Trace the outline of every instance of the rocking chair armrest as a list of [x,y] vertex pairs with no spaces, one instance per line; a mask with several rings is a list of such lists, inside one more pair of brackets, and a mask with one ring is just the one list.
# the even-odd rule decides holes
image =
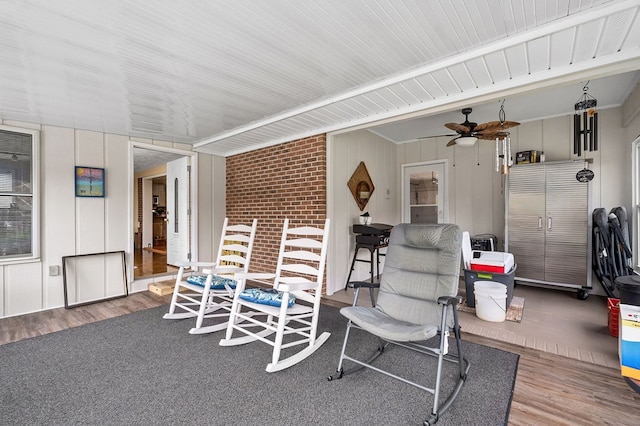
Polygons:
[[246,279],[250,280],[254,279],[258,280],[265,279],[270,279],[275,278],[275,274],[273,273],[255,273],[250,272],[246,273],[239,273],[235,276],[242,279]]
[[207,267],[212,268],[216,266],[216,262],[209,262],[187,261],[178,261],[180,262],[176,262],[176,266],[186,268],[203,267]]
[[239,275],[237,273],[243,270],[242,269],[242,268],[235,266],[218,266],[220,267],[211,268],[207,268],[203,269],[202,273],[207,275],[211,274],[222,273],[222,274],[235,273],[235,275]]
[[450,305],[457,306],[460,302],[461,304],[461,300],[459,296],[442,296],[438,298],[438,303],[444,305]]
[[313,282],[297,282],[293,283],[279,283],[277,289],[284,292],[289,292],[301,290],[308,290],[313,289],[317,287],[317,283]]
[[354,282],[350,282],[346,285],[350,288],[355,288],[353,289],[362,288],[379,288],[380,284],[377,282],[373,283],[369,281],[352,281]]
[[235,274],[235,278],[248,280],[257,280],[255,281],[271,279],[275,278],[275,274],[273,273],[253,273],[249,272],[251,273],[237,273]]

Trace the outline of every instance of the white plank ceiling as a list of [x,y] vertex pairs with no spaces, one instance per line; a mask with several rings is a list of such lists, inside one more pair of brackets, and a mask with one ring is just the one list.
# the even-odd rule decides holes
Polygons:
[[[489,105],[497,119],[497,99],[507,99],[508,113],[508,119],[527,121],[527,109],[518,106],[518,98],[529,93],[562,86],[570,88],[566,114],[580,95],[583,82],[597,79],[613,86],[626,85],[618,97],[604,102],[612,105],[623,101],[626,92],[636,84],[640,61],[640,0],[429,0],[217,0],[213,1],[153,0],[1,0],[0,5],[0,111],[2,118],[194,144],[196,150],[226,156],[319,133],[377,125],[375,131],[396,142],[443,131],[443,126],[417,125],[420,134],[398,131],[399,124],[379,125],[401,117],[427,117],[459,110],[463,106]],[[614,74],[624,75],[623,80],[603,79]],[[454,121],[463,121],[459,111]]]

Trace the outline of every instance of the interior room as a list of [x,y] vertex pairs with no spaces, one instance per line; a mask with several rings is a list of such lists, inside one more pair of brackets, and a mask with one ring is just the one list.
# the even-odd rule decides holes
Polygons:
[[[276,269],[283,222],[319,225],[330,221],[321,303],[327,309],[350,306],[355,296],[349,282],[379,281],[386,268],[386,244],[394,226],[404,223],[455,224],[486,252],[513,254],[511,270],[471,270],[474,253],[461,253],[458,293],[463,341],[519,355],[503,424],[637,423],[638,383],[621,374],[620,338],[610,299],[621,299],[612,275],[602,275],[603,251],[594,210],[625,210],[628,239],[620,276],[637,276],[640,185],[640,4],[637,0],[432,2],[394,1],[217,2],[161,1],[153,5],[117,0],[100,4],[78,1],[57,6],[41,0],[5,3],[1,12],[3,82],[0,86],[0,350],[57,332],[169,305],[182,262],[210,262],[217,258],[226,224],[258,223],[249,274]],[[489,321],[480,318],[488,300],[466,284],[475,278],[503,283],[507,292],[503,320]],[[372,308],[378,293],[362,290],[357,303]],[[193,337],[211,340],[216,349],[224,331]],[[338,339],[336,331],[320,351]]]

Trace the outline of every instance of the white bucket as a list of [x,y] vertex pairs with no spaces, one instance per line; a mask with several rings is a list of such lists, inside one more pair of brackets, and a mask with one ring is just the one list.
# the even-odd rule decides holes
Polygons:
[[474,284],[475,306],[477,317],[483,320],[493,322],[505,322],[506,316],[507,286],[498,282],[490,281],[476,281]]

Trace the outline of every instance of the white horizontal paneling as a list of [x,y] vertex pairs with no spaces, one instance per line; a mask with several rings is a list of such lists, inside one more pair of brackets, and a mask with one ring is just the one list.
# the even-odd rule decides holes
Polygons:
[[[625,50],[634,48],[636,46],[640,45],[640,26],[638,23],[640,12],[640,8],[631,9],[620,13],[627,13],[632,16],[629,17],[628,27],[616,34],[623,40],[620,50]],[[613,30],[614,35],[617,33]]]
[[604,18],[586,23],[577,28],[577,31],[572,58],[572,62],[582,62],[596,57],[597,45],[601,35],[604,22]]
[[499,50],[499,51],[488,53],[484,58],[487,64],[488,69],[493,81],[498,82],[508,80],[512,77],[511,76],[508,65],[504,50]]
[[[527,53],[527,45],[524,43],[519,45],[504,49],[505,57],[509,71],[510,78],[515,78],[524,76],[530,73],[529,60]],[[535,60],[545,58],[537,58]]]
[[422,75],[415,78],[418,84],[420,84],[432,99],[436,99],[441,97],[446,96],[446,92],[438,83],[430,73],[426,75]]
[[554,69],[560,67],[564,67],[570,64],[572,60],[572,50],[576,34],[576,28],[569,28],[550,35],[550,42],[551,46],[550,51],[550,58],[549,60],[550,68]]
[[[14,0],[0,3],[0,110],[5,118],[116,134],[194,144],[201,150],[222,156],[289,138],[389,117],[393,113],[412,112],[446,104],[446,98],[456,100],[502,90],[500,84],[525,75],[548,73],[557,79],[597,58],[600,62],[593,67],[616,62],[616,58],[638,48],[637,1],[482,0],[467,2],[456,0],[423,1],[313,0],[298,2],[290,0],[192,2],[185,0],[87,2],[76,0],[59,3]],[[258,127],[275,127],[275,131],[256,132]]]
[[546,36],[532,40],[526,44],[527,58],[526,57],[530,73],[535,73],[542,72],[550,68],[550,37]]
[[450,75],[454,80],[458,88],[462,92],[476,88],[477,84],[473,78],[468,68],[465,63],[457,64],[447,68]]
[[468,60],[465,64],[473,78],[475,83],[476,83],[477,87],[484,87],[489,86],[494,82],[489,72],[486,62],[483,57],[479,57]]
[[[637,15],[637,10],[627,10],[611,15],[605,18],[602,33],[598,44],[597,55],[599,56],[613,53],[623,47],[625,40],[629,39],[631,27],[634,23]],[[635,27],[638,27],[637,21]]]

